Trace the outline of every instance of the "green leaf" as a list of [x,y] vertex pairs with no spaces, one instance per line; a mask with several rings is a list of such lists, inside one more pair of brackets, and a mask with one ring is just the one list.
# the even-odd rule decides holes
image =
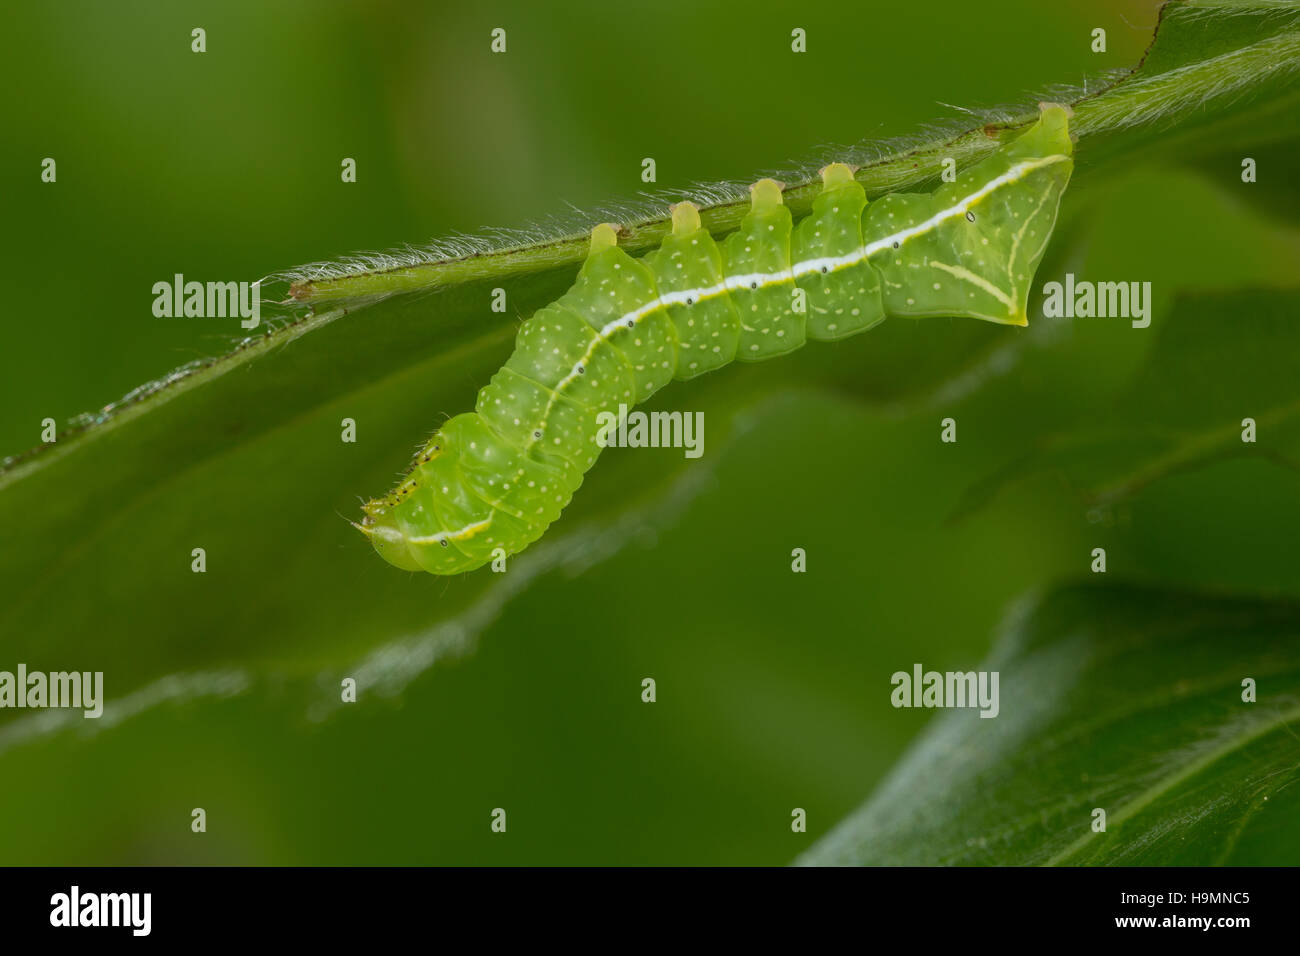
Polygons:
[[[1215,865],[1293,864],[1300,856],[1300,832],[1293,824],[1300,802],[1300,763],[1295,726],[1300,719],[1300,606],[1292,602],[1198,595],[1121,586],[1060,588],[1010,615],[1000,642],[982,669],[1000,673],[1000,713],[984,720],[973,710],[953,710],[936,719],[867,802],[799,860],[810,865],[1038,865]],[[1258,702],[1243,702],[1245,679],[1256,681]],[[1093,832],[1095,809],[1105,810],[1105,832]]]
[[[1204,0],[1164,5],[1156,35],[1142,62],[1133,71],[1098,90],[1073,91],[1059,98],[1076,110],[1070,127],[1079,140],[1075,178],[1115,161],[1166,153],[1186,159],[1230,140],[1239,148],[1291,138],[1300,130],[1300,91],[1293,80],[1300,69],[1300,7],[1263,0]],[[446,287],[481,279],[527,274],[580,262],[587,252],[587,234],[583,231],[540,241],[509,242],[460,252],[453,243],[447,256],[438,245],[431,254],[370,257],[358,265],[312,267],[296,273],[292,294],[301,301],[319,303],[359,300],[378,295]],[[946,158],[964,167],[978,161],[1037,120],[1037,109],[996,116],[977,128],[911,145],[883,157],[863,160],[856,176],[871,197],[936,183]],[[699,197],[702,222],[717,235],[737,227],[750,202],[746,190],[720,187]],[[619,243],[631,253],[656,248],[671,228],[667,216],[660,208],[650,215],[623,217]],[[821,185],[815,169],[783,173],[784,201],[796,217],[806,215]]]
[[[555,298],[571,282],[580,247],[560,237],[505,254],[478,255],[409,270],[418,292],[366,302],[405,283],[341,280],[332,306],[314,285],[315,314],[286,314],[271,333],[248,340],[229,354],[185,367],[60,431],[57,443],[8,461],[0,472],[0,641],[10,658],[38,666],[111,667],[116,698],[170,675],[240,668],[298,676],[347,661],[397,635],[421,633],[515,586],[485,574],[449,582],[413,581],[383,565],[348,524],[363,496],[385,490],[442,413],[471,408],[475,392],[508,353],[517,320]],[[1282,84],[1300,61],[1294,15],[1272,6],[1244,5],[1233,16],[1232,48],[1202,49],[1198,21],[1177,6],[1165,16],[1151,57],[1129,77],[1076,103],[1081,162],[1078,184],[1088,181],[1086,154],[1104,141],[1117,154],[1177,133],[1214,142],[1217,128],[1250,110],[1281,110],[1293,93]],[[1007,338],[985,325],[940,322],[893,324],[834,349],[812,350],[763,368],[733,369],[692,384],[692,402],[719,432],[766,393],[814,382],[867,395],[896,411],[969,391],[1006,366]],[[603,462],[552,534],[561,536],[530,574],[565,566],[568,545],[635,522],[636,507],[664,495],[684,471],[681,462],[662,459],[651,465]],[[931,181],[944,155],[973,163],[1028,115],[933,141],[866,166],[858,175],[874,194]],[[629,223],[628,244],[644,249],[657,240],[656,225]],[[510,316],[490,313],[491,290],[508,275]],[[717,230],[733,222],[736,206],[724,200],[710,212]],[[339,441],[343,418],[358,422],[358,444]],[[1278,136],[1279,125],[1258,124],[1243,138]],[[206,552],[207,572],[190,571],[195,547]],[[792,179],[791,202],[798,207],[809,195]]]
[[[103,669],[103,717],[86,720],[76,710],[0,710],[7,863],[785,863],[861,802],[928,716],[890,707],[883,675],[911,661],[966,667],[988,649],[985,640],[1003,602],[1031,585],[1077,573],[1097,529],[1040,487],[998,502],[961,528],[942,523],[971,478],[1016,455],[1031,437],[1091,411],[1127,380],[1162,327],[1072,326],[1036,321],[1021,332],[945,319],[889,323],[837,346],[810,347],[787,359],[667,388],[654,407],[703,411],[709,450],[701,461],[611,449],[546,539],[512,560],[507,573],[436,580],[387,568],[347,523],[363,497],[385,490],[441,416],[465,409],[508,352],[519,321],[570,284],[586,241],[555,231],[471,244],[442,261],[416,250],[392,274],[325,266],[296,276],[361,275],[301,286],[270,334],[197,362],[60,431],[58,443],[0,466],[0,669]],[[778,122],[724,123],[716,104],[762,102],[779,108],[790,81],[755,83],[751,52],[781,36],[768,17],[729,24],[720,12],[688,31],[671,10],[631,39],[621,68],[588,52],[602,47],[610,4],[562,30],[524,4],[512,14],[510,63],[475,56],[477,20],[446,21],[435,12],[399,28],[362,11],[307,16],[289,7],[249,31],[245,2],[226,10],[219,52],[195,58],[184,41],[191,24],[112,17],[96,24],[115,43],[77,44],[85,26],[31,6],[18,84],[39,92],[16,116],[11,431],[178,350],[187,357],[217,326],[152,321],[146,283],[174,271],[241,275],[256,259],[282,263],[289,245],[327,250],[389,240],[433,220],[468,225],[616,184],[645,137],[692,159],[666,179],[754,171],[802,137],[807,144],[929,118],[907,103],[1073,80],[1093,63],[1124,63],[1119,7],[1095,19],[1111,29],[1115,59],[1089,56],[1084,42],[1094,16],[1061,8],[1029,22],[1025,0],[942,23],[902,8],[872,12],[874,77],[902,76],[922,61],[931,85],[911,84],[855,103],[857,57],[867,32],[816,32],[827,96]],[[1295,4],[1174,4],[1132,75],[1050,93],[942,133],[859,153],[859,178],[876,195],[930,188],[943,156],[967,166],[1033,115],[1039,98],[1074,102],[1079,169],[1040,275],[1156,279],[1158,299],[1180,289],[1266,284],[1291,268],[1295,242],[1234,211],[1245,199],[1281,218],[1298,194],[1286,179],[1297,138]],[[1222,475],[1132,512],[1154,555],[1112,547],[1118,565],[1218,584],[1264,580],[1289,588],[1293,561],[1285,472]],[[1273,859],[1253,848],[1295,847],[1272,810],[1294,787],[1236,815],[1245,820],[1229,862]],[[635,251],[657,242],[664,202],[615,218]],[[649,115],[623,110],[637,83],[650,83],[682,108]],[[734,224],[736,186],[709,189],[715,230]],[[643,68],[679,33],[689,71]],[[336,161],[367,142],[361,183],[341,186]],[[72,37],[80,67],[33,86]],[[34,183],[32,158],[60,156],[57,188]],[[808,168],[786,177],[791,204],[806,208]],[[510,807],[507,841],[486,829],[486,809]],[[941,415],[960,418],[962,443],[936,441]],[[1241,155],[1259,158],[1260,182],[1241,184]],[[809,574],[791,574],[790,548],[808,548]],[[193,835],[187,813],[207,807],[213,826]],[[808,810],[809,834],[787,827],[791,806]],[[1275,704],[1276,678],[1264,677],[1259,717]],[[358,680],[359,704],[340,702],[340,679]],[[489,310],[492,288],[508,290],[509,314]],[[972,56],[982,69],[969,94],[959,84]],[[343,418],[358,420],[358,444],[339,441]],[[640,679],[659,679],[653,706],[640,701]],[[191,548],[208,551],[205,574],[190,572]],[[775,527],[771,499],[798,503]],[[131,133],[103,157],[93,145]],[[89,368],[79,360],[101,344],[106,354]],[[1031,65],[1061,55],[1058,75]]]
[[1106,413],[1042,440],[1035,451],[971,487],[957,513],[967,514],[1018,481],[1047,470],[1060,475],[1090,507],[1110,507],[1166,476],[1234,458],[1259,457],[1300,473],[1300,396],[1296,389],[1296,355],[1300,353],[1300,292],[1256,289],[1184,297],[1157,331],[1158,338],[1142,371]]

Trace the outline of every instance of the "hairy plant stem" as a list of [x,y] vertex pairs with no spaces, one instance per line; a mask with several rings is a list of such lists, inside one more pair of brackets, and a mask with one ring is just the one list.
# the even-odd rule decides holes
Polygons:
[[[1071,125],[1081,144],[1105,134],[1138,127],[1173,127],[1185,121],[1201,118],[1208,109],[1219,106],[1268,81],[1300,73],[1300,29],[1290,29],[1241,48],[1155,75],[1144,74],[1142,64],[1106,88],[1069,99],[1075,115]],[[578,264],[587,254],[588,235],[578,234],[451,258],[436,258],[372,271],[293,282],[289,294],[300,303],[327,304],[432,289],[475,280],[507,277]],[[887,157],[860,167],[855,174],[870,198],[937,180],[945,160],[952,158],[960,169],[981,160],[1003,141],[1036,120],[1036,109]],[[672,226],[666,215],[620,224],[619,245],[636,254],[658,246]],[[700,207],[701,221],[715,236],[736,229],[748,207],[748,200],[742,198]],[[808,212],[821,184],[818,177],[806,175],[784,187],[784,201],[796,217]],[[1172,2],[1161,9],[1161,22],[1146,56],[1152,52],[1167,21],[1166,11],[1204,10]]]

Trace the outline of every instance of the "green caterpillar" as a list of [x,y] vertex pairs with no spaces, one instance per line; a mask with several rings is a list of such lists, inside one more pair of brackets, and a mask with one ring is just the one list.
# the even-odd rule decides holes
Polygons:
[[402,569],[451,574],[478,568],[498,555],[520,552],[556,520],[600,452],[598,416],[644,401],[674,378],[686,380],[735,361],[758,361],[792,352],[811,339],[836,340],[867,330],[890,316],[966,316],[1004,324],[1025,325],[1028,290],[1055,223],[1059,201],[1073,170],[1067,108],[1046,103],[1035,126],[930,194],[889,194],[870,204],[848,166],[836,163],[822,170],[823,190],[796,227],[777,183],[764,179],[751,187],[752,205],[738,230],[716,244],[691,202],[672,207],[672,231],[658,250],[636,260],[617,246],[615,227],[602,223],[592,231],[590,251],[571,290],[522,324],[513,356],[479,393],[475,412],[451,417],[418,455],[410,474],[391,494],[367,503],[361,528],[384,559]]

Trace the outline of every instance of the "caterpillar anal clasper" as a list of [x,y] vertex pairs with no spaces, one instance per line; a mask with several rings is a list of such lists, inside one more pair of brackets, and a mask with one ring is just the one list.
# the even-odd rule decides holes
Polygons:
[[672,231],[659,248],[637,260],[618,247],[615,227],[602,223],[592,231],[590,251],[571,290],[521,324],[513,355],[478,395],[475,411],[450,418],[417,456],[410,474],[391,494],[367,503],[361,528],[382,557],[399,568],[449,575],[481,567],[497,553],[519,553],[557,519],[599,454],[600,415],[642,402],[673,379],[687,380],[735,361],[759,361],[794,351],[808,340],[835,340],[867,330],[888,317],[961,316],[1025,326],[1027,297],[1073,167],[1067,108],[1046,103],[1035,125],[931,194],[889,194],[870,204],[849,167],[835,163],[822,170],[823,185],[810,213],[795,225],[777,183],[764,179],[751,187],[751,206],[737,231],[715,242],[690,202],[672,207]]

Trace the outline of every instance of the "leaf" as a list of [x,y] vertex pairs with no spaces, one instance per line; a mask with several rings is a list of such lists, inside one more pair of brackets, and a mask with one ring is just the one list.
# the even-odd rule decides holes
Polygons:
[[[0,474],[0,582],[0,640],[15,660],[112,667],[114,694],[126,694],[175,671],[264,664],[299,673],[341,661],[392,636],[426,630],[431,617],[451,619],[495,586],[490,576],[418,584],[382,565],[347,524],[362,496],[386,489],[439,414],[471,407],[474,393],[508,352],[516,320],[555,298],[571,281],[577,249],[547,241],[516,261],[530,272],[509,283],[510,316],[496,317],[487,308],[502,271],[480,276],[476,256],[461,261],[436,293],[399,295],[366,306],[366,285],[345,287],[343,304],[280,319],[275,330],[221,357],[185,367],[61,431],[57,443],[8,462]],[[755,369],[735,369],[693,386],[693,404],[725,423],[761,395],[789,383],[848,383],[888,403],[945,393],[945,383],[983,381],[986,357],[1000,355],[1005,340],[976,323],[888,325],[862,340]],[[1127,80],[1077,106],[1083,147],[1103,129],[1113,130],[1115,149],[1169,132],[1170,124],[1215,122],[1217,107],[1246,105],[1244,80],[1179,40],[1191,25],[1178,8],[1166,15],[1156,45],[1165,52],[1163,74],[1140,68]],[[608,522],[672,482],[681,464],[634,468],[603,464],[554,534]],[[1242,57],[1258,64],[1256,107],[1272,109],[1282,100],[1269,83],[1291,75],[1294,17],[1243,5]],[[982,126],[951,143],[947,138],[872,165],[861,175],[876,193],[931,179],[942,154],[973,162],[995,145]],[[1132,121],[1143,84],[1173,72],[1181,79],[1177,90],[1152,87],[1162,106]],[[343,418],[358,422],[358,444],[339,441]],[[207,572],[190,571],[194,548],[206,550]],[[653,242],[653,231],[634,231],[633,244]],[[725,201],[713,225],[727,223]]]
[[[1300,857],[1300,832],[1293,825],[1300,794],[1300,604],[1258,598],[1213,597],[1124,586],[1061,588],[1009,615],[1003,637],[983,669],[1000,672],[1000,713],[984,720],[974,710],[953,710],[936,719],[869,800],[798,861],[808,865],[1129,865],[1294,864]],[[1243,703],[1243,680],[1257,681],[1258,703]],[[1092,832],[1095,808],[1106,811],[1106,832]]]
[[[1073,105],[1072,133],[1080,138],[1075,177],[1110,162],[1163,153],[1187,158],[1199,150],[1212,150],[1228,138],[1240,148],[1294,137],[1300,129],[1300,92],[1293,81],[1300,66],[1300,6],[1261,0],[1207,0],[1185,4],[1176,0],[1163,6],[1157,32],[1142,62],[1134,70],[1098,91],[1073,91],[1057,98]],[[541,240],[480,244],[471,240],[435,245],[426,253],[368,256],[340,265],[323,264],[294,272],[293,297],[305,302],[327,303],[450,286],[490,277],[506,277],[576,264],[587,254],[586,230]],[[1036,110],[996,116],[976,128],[893,151],[883,156],[835,157],[860,166],[856,176],[871,197],[936,183],[946,159],[952,158],[961,168],[978,161],[1038,119]],[[717,235],[736,228],[749,205],[746,188],[719,186],[696,196],[704,225]],[[618,242],[632,253],[657,247],[671,227],[663,204],[651,214],[623,216]],[[821,185],[815,168],[781,174],[785,203],[796,217],[806,214]]]
[[[1044,439],[1031,454],[972,486],[956,514],[968,514],[1017,481],[1047,470],[1059,474],[1092,507],[1107,507],[1132,496],[1162,477],[1232,458],[1259,457],[1300,472],[1300,395],[1296,389],[1296,356],[1300,349],[1300,292],[1241,290],[1184,297],[1157,332],[1158,338],[1143,370],[1105,415]],[[1254,422],[1254,441],[1244,441],[1248,419]]]

